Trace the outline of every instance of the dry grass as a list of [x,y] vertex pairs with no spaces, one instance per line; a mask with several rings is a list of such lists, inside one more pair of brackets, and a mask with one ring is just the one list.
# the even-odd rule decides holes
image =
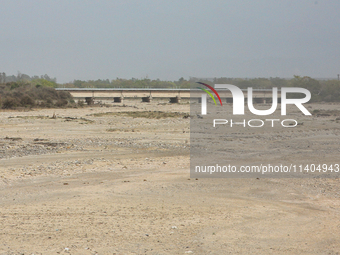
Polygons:
[[7,117],[10,119],[13,118],[28,119],[50,119],[52,118],[48,116],[44,116],[40,115],[41,116],[11,116]]
[[135,129],[126,129],[114,128],[110,128],[105,131],[110,132],[135,132]]
[[83,124],[94,123],[95,121],[81,117],[80,118],[74,117],[65,117],[51,116],[53,117],[38,115],[40,116],[11,116],[7,118],[11,118],[28,119],[64,119],[66,121],[74,121],[76,122],[81,121],[80,125],[81,124]]
[[96,117],[111,116],[123,116],[135,118],[145,118],[152,119],[171,118],[184,118],[188,116],[188,114],[187,113],[173,112],[151,111],[132,111],[128,112],[116,112],[96,113],[91,115]]
[[325,116],[340,116],[340,110],[321,110],[317,109],[313,111],[312,114],[318,116],[316,117]]

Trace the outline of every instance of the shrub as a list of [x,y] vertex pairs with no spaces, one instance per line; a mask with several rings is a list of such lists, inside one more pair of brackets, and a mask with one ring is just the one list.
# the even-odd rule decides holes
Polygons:
[[19,82],[12,82],[0,85],[0,96],[2,99],[2,103],[0,107],[8,109],[18,107],[18,106],[29,107],[37,106],[42,107],[47,107],[49,108],[54,106],[59,107],[72,106],[68,103],[73,101],[73,105],[74,103],[73,98],[69,92],[63,91],[56,91],[54,88],[45,86],[40,84],[34,84]]
[[77,106],[78,105],[80,107],[84,107],[84,103],[85,104],[83,100],[78,100]]
[[72,99],[72,97],[70,93],[66,91],[57,91],[58,93],[59,98],[62,99]]
[[31,107],[35,105],[35,100],[33,100],[29,95],[25,95],[21,98],[20,102],[22,106],[31,106]]
[[12,97],[6,97],[3,102],[2,104],[2,108],[5,109],[11,109],[18,106],[19,104],[17,99]]
[[68,103],[69,102],[65,99],[59,99],[56,103],[55,105],[58,107],[65,107]]

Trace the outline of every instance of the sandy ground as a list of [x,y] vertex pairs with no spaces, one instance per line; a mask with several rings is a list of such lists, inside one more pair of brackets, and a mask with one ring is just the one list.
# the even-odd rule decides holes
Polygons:
[[[0,254],[340,254],[340,200],[339,179],[255,179],[192,179],[189,174],[190,135],[189,130],[189,119],[181,115],[158,119],[146,118],[134,118],[117,112],[154,111],[189,113],[189,105],[185,103],[173,105],[159,102],[143,103],[126,101],[124,106],[118,104],[110,107],[91,107],[80,109],[39,109],[32,111],[6,111],[0,113]],[[300,139],[296,146],[309,142],[309,150],[302,146],[303,153],[317,160],[334,160],[339,156],[340,127],[337,112],[325,116],[313,117],[317,122],[316,126],[312,122],[288,133],[258,134],[253,136],[238,134],[237,138],[245,144],[253,144],[260,139],[264,139],[267,147],[258,151],[257,159],[265,156],[268,150],[279,149],[287,157],[285,148],[291,145],[288,139]],[[311,105],[312,109],[337,110],[339,105]],[[248,152],[254,156],[256,148]],[[54,112],[58,118],[51,119]],[[236,150],[233,155],[241,155]]]

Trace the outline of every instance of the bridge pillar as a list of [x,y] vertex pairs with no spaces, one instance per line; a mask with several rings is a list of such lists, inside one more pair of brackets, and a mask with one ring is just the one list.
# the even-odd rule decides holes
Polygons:
[[265,103],[266,102],[264,98],[253,98],[253,103]]
[[113,100],[114,98],[114,103],[122,103],[124,98],[122,97],[114,97]]
[[142,97],[142,102],[146,102],[150,103],[152,98],[151,96],[146,96],[148,97]]
[[272,98],[265,98],[265,102],[263,103],[273,103],[273,102]]
[[175,96],[177,97],[171,97],[169,103],[180,103],[181,97],[179,96]]
[[94,97],[85,97],[85,100],[88,105],[93,105],[94,103]]

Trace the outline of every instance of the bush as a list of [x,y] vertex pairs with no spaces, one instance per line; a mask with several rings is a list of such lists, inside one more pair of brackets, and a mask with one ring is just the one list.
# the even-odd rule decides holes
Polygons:
[[11,109],[18,106],[19,104],[17,99],[12,97],[6,97],[2,104],[2,108],[5,109]]
[[11,82],[0,86],[0,96],[2,99],[2,103],[1,108],[8,109],[18,107],[18,106],[29,107],[37,106],[42,107],[59,107],[72,106],[68,103],[73,101],[74,104],[73,98],[69,92],[63,91],[56,91],[54,88],[45,86],[40,84],[34,84],[19,82]]
[[56,103],[55,105],[58,107],[65,107],[68,103],[69,102],[65,99],[59,99]]
[[72,99],[72,97],[70,93],[66,91],[57,91],[58,93],[59,98],[62,99],[70,99],[68,100]]
[[17,88],[21,86],[19,84],[15,82],[11,82],[10,85],[10,90],[16,89]]
[[20,103],[21,103],[22,106],[29,106],[33,107],[35,104],[35,100],[34,100],[28,95],[24,95],[21,99]]
[[85,102],[82,100],[78,100],[77,106],[78,105],[80,107],[84,107]]

